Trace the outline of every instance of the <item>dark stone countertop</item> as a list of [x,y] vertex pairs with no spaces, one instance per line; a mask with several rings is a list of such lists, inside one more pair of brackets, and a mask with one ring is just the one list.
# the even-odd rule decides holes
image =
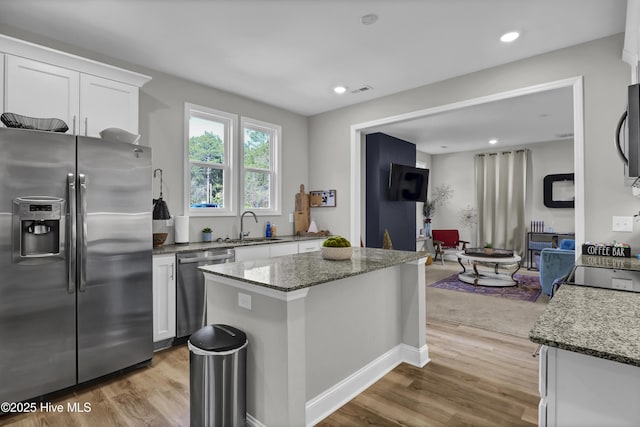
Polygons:
[[214,249],[233,248],[237,247],[270,244],[297,242],[322,239],[323,241],[328,236],[316,237],[300,237],[291,235],[289,236],[278,236],[272,239],[252,238],[247,238],[242,242],[235,240],[226,242],[224,241],[219,242],[215,241],[209,242],[197,242],[181,244],[169,244],[153,248],[153,255],[171,254],[192,251]]
[[[554,295],[547,308],[535,323],[529,334],[530,340],[537,343],[640,367],[640,293],[609,289],[567,284],[563,284]],[[640,271],[640,262],[635,258],[617,258],[582,255],[577,264],[593,267]]]

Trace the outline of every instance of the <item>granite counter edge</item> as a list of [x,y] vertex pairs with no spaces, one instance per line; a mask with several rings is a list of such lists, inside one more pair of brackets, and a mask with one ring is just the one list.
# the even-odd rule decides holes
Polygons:
[[272,284],[269,284],[225,273],[212,271],[200,268],[204,273],[229,279],[286,293],[308,288],[330,282],[357,276],[404,264],[415,262],[426,257],[422,252],[417,252],[415,257],[411,256],[406,260],[399,262],[377,266],[366,271],[362,271],[346,273],[336,277],[328,277],[311,282],[292,287],[284,287]]

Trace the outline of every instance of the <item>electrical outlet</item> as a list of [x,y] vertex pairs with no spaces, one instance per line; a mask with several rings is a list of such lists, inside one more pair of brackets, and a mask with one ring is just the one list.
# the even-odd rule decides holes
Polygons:
[[629,279],[613,278],[611,280],[611,284],[613,289],[624,290],[631,291],[633,288],[633,280]]
[[246,309],[251,310],[251,295],[246,294],[242,293],[238,293],[238,305],[241,307]]
[[291,213],[289,215],[289,223],[293,223],[294,221],[294,215],[295,214]]
[[633,232],[633,217],[621,216],[612,216],[612,231],[625,232]]

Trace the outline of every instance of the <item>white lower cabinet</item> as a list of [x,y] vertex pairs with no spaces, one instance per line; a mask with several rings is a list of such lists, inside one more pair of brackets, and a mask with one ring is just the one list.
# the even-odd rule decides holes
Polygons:
[[279,243],[270,245],[270,257],[273,257],[286,255],[297,254],[298,252],[298,243],[294,242],[292,243]]
[[290,255],[300,253],[312,252],[320,250],[323,240],[308,240],[310,241],[298,242],[290,242],[274,243],[251,246],[243,246],[235,248],[235,261],[239,261],[254,260],[262,258],[268,258],[278,256]]
[[241,261],[254,260],[264,258],[270,258],[270,253],[269,244],[265,244],[263,245],[248,246],[238,247],[235,248],[235,261]]
[[153,255],[153,341],[157,342],[175,337],[176,331],[176,266],[174,253],[165,255]]
[[640,367],[613,361],[552,347],[543,347],[540,356],[540,387],[541,399],[539,407],[539,427],[563,427],[577,426],[586,427],[619,426],[640,426]]
[[323,240],[319,239],[317,240],[312,240],[301,242],[299,242],[299,253],[304,253],[308,252],[319,251],[320,250],[322,246]]

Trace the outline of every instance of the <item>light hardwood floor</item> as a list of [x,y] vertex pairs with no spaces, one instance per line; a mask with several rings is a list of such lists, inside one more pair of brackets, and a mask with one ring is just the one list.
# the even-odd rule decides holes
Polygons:
[[[322,427],[346,426],[535,426],[537,422],[537,359],[530,356],[537,346],[526,339],[461,325],[428,320],[427,327],[430,362],[422,369],[402,364],[318,425]],[[49,400],[54,404],[62,404],[66,410],[61,413],[40,412],[0,417],[0,425],[23,426],[189,426],[189,354],[185,345],[155,353],[153,365]],[[91,403],[91,412],[70,414],[66,409],[68,403],[86,403]]]
[[530,356],[537,346],[526,339],[462,325],[443,322],[427,321],[427,340],[431,362],[421,369],[405,364],[399,366],[357,397],[319,424],[320,427],[347,426],[529,426],[537,425],[538,386],[537,359]]

